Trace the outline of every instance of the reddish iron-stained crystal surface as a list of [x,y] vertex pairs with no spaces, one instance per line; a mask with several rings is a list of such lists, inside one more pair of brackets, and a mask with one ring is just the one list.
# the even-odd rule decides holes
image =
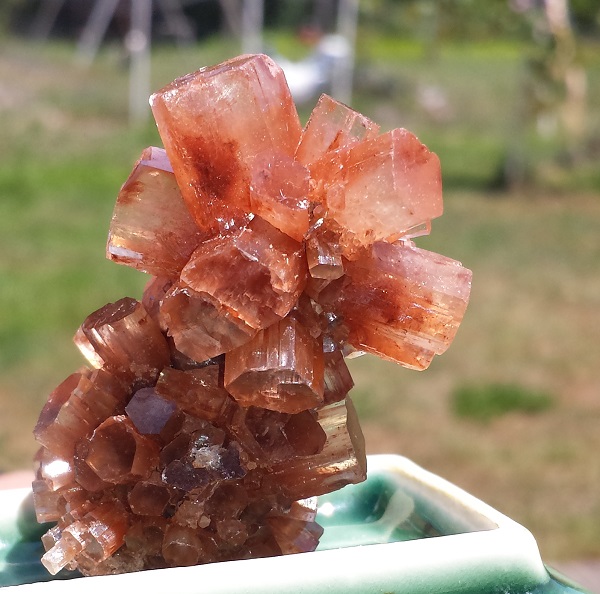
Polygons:
[[310,170],[320,181],[312,197],[327,208],[326,224],[330,218],[340,235],[340,241],[344,255],[352,258],[357,250],[379,240],[393,241],[404,236],[415,228],[442,214],[441,172],[438,156],[432,153],[411,133],[403,129],[397,129],[380,136],[360,142],[345,150],[341,149],[328,154]]
[[363,115],[338,102],[334,99],[326,95],[322,95],[312,112],[303,134],[295,155],[296,160],[307,167],[318,161],[328,153],[340,149],[346,149],[360,141],[376,137],[379,131],[379,126]]
[[159,327],[148,314],[141,303],[131,298],[124,298],[114,303],[109,304],[89,315],[76,333],[74,341],[89,362],[95,367],[113,374],[127,384],[152,384],[160,372],[169,362],[170,357],[168,344]]
[[194,218],[201,229],[216,233],[228,229],[232,223],[250,212],[250,181],[256,156],[265,152],[274,155],[293,156],[300,139],[301,129],[299,119],[282,70],[267,55],[240,56],[217,66],[202,69],[197,72],[178,79],[151,97],[151,105],[158,128],[183,196]]
[[251,339],[258,331],[236,315],[230,308],[223,306],[214,298],[205,292],[197,292],[182,282],[177,282],[164,296],[160,303],[159,318],[161,327],[165,328],[179,352],[194,360],[203,361],[217,356]]
[[327,281],[334,280],[344,275],[344,267],[342,255],[342,250],[339,239],[339,235],[326,227],[322,218],[309,230],[306,235],[305,240],[306,253],[309,272],[311,279],[318,279],[321,281]]
[[107,257],[111,260],[131,266],[145,272],[158,276],[177,276],[202,238],[202,234],[192,219],[183,199],[164,149],[150,147],[145,150],[118,195],[109,232],[107,247]]
[[165,368],[158,380],[155,389],[158,394],[169,400],[184,412],[199,418],[212,422],[228,418],[233,403],[230,393],[223,387],[222,374],[223,376],[222,362],[215,363],[194,369],[182,370],[171,368]]
[[471,272],[455,261],[440,255],[420,249],[403,242],[391,243],[375,242],[369,252],[356,261],[347,263],[345,279],[329,285],[318,297],[325,308],[334,308],[342,317],[349,331],[348,342],[358,349],[376,354],[414,369],[426,369],[435,354],[443,353],[454,338],[467,306],[471,283]]
[[226,354],[225,361],[224,384],[226,388],[242,406],[256,406],[281,412],[296,413],[323,405],[324,375],[323,351],[321,342],[311,336],[306,328],[293,317],[288,317],[259,332],[252,340]]
[[195,292],[207,294],[217,302],[221,308],[226,308],[252,328],[259,329],[266,328],[289,313],[303,290],[307,276],[307,268],[303,245],[283,233],[259,217],[254,217],[247,226],[235,233],[229,233],[207,241],[200,245],[181,272],[181,281]]
[[263,153],[257,156],[253,164],[250,185],[250,207],[252,211],[287,235],[301,243],[309,227],[310,214],[309,209],[310,203],[308,199],[310,178],[308,170],[291,156],[283,154]]
[[363,350],[421,370],[452,341],[468,302],[471,274],[456,261],[417,248],[410,239],[429,232],[431,219],[442,213],[439,162],[413,135],[401,129],[380,135],[378,125],[326,95],[320,99],[303,132],[282,72],[269,57],[244,56],[181,78],[152,96],[151,103],[165,149],[146,148],[117,197],[106,250],[109,258],[152,275],[140,301],[125,296],[86,317],[74,340],[91,365],[66,378],[50,395],[33,432],[41,447],[35,458],[34,504],[39,522],[55,522],[43,538],[43,563],[52,574],[64,568],[96,575],[313,551],[323,531],[316,522],[317,496],[366,478],[365,444],[350,394],[353,382],[344,356]]

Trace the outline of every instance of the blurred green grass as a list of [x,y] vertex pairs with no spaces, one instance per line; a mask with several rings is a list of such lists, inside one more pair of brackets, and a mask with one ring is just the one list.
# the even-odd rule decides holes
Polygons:
[[459,385],[453,391],[451,395],[453,413],[460,417],[486,423],[496,418],[512,412],[522,412],[530,414],[535,414],[548,410],[552,405],[552,397],[546,393],[531,391],[517,384],[495,383],[481,384]]
[[[518,106],[525,46],[505,43],[456,44],[442,47],[434,60],[417,43],[364,34],[358,42],[357,90],[353,105],[387,128],[406,126],[441,156],[446,191],[444,217],[434,222],[431,237],[419,239],[419,245],[458,259],[475,272],[472,299],[464,322],[451,349],[421,375],[367,356],[350,362],[356,382],[354,394],[365,427],[369,452],[390,451],[403,454],[465,487],[533,530],[547,559],[600,555],[600,540],[589,526],[600,525],[600,467],[598,463],[600,407],[596,348],[600,306],[599,177],[593,167],[562,173],[549,188],[532,187],[526,192],[507,194],[492,189],[506,152],[519,136]],[[0,54],[0,80],[12,82],[0,92],[0,364],[2,415],[0,419],[0,470],[27,466],[35,447],[30,432],[49,391],[84,362],[70,339],[88,313],[125,295],[140,296],[145,276],[104,260],[104,246],[115,196],[144,146],[160,143],[153,123],[134,128],[127,124],[127,72],[119,46],[107,46],[89,70],[75,64],[73,46],[61,42],[38,46],[7,39]],[[516,410],[493,419],[484,426],[456,417],[452,410],[452,391],[462,384],[490,385],[501,382],[551,394],[554,406],[531,418]],[[218,38],[184,49],[160,47],[153,57],[153,88],[159,88],[177,76],[236,54],[237,44]],[[420,106],[419,93],[428,87],[440,90],[449,108],[443,115],[433,113]],[[590,98],[600,91],[600,53],[588,51]],[[270,43],[291,56],[306,52],[287,36],[270,33]],[[592,106],[589,123],[591,133],[600,129],[600,106]]]

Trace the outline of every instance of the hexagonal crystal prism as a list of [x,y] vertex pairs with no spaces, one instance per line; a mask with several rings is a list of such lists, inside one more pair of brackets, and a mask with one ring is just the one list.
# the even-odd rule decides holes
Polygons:
[[[246,227],[237,232],[223,235],[203,243],[193,254],[181,273],[181,281],[195,292],[208,294],[222,307],[229,309],[236,316],[252,328],[258,329],[265,328],[286,315],[295,304],[306,282],[307,274],[306,260],[302,244],[292,239],[259,217],[254,217]],[[234,287],[231,279],[235,279]]]
[[107,247],[107,257],[115,262],[128,265],[137,269],[157,276],[176,275],[185,264],[203,236],[193,220],[182,198],[174,175],[164,149],[150,147],[144,150],[140,159],[118,194],[110,226]]
[[151,106],[157,125],[183,196],[200,229],[215,233],[227,229],[232,223],[251,211],[249,191],[250,167],[256,154],[266,151],[293,156],[300,137],[301,129],[297,113],[282,70],[266,55],[254,55],[235,58],[217,66],[206,68],[176,80],[151,97]]
[[128,383],[142,384],[154,382],[162,368],[169,365],[170,357],[168,345],[158,326],[148,315],[141,303],[131,298],[123,298],[116,302],[105,306],[88,316],[79,329],[74,339],[75,343],[93,366],[110,372]]
[[242,406],[257,406],[281,412],[294,413],[320,406],[323,402],[323,353],[321,343],[310,335],[300,322],[290,316],[260,332],[249,342],[228,352],[225,357],[224,383],[226,388]]
[[157,466],[159,449],[156,443],[152,440],[138,432],[131,420],[123,415],[110,417],[97,428],[89,440],[89,449],[84,461],[101,479],[110,483],[117,483],[134,481],[147,478]]

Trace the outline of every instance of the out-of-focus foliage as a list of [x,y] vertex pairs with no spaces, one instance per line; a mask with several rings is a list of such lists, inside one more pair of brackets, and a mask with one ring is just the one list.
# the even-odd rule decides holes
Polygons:
[[[527,38],[529,33],[527,19],[523,18],[524,13],[533,8],[542,6],[544,0],[433,0],[363,0],[360,4],[360,25],[386,33],[392,33],[398,36],[438,40],[457,40],[462,39],[479,40],[494,37]],[[334,29],[338,2],[334,0],[264,0],[264,16],[266,26],[293,29],[305,27],[317,27],[325,31]],[[219,0],[203,0],[194,2],[183,2],[185,12],[193,22],[196,33],[200,36],[221,30],[223,26],[223,15]],[[46,0],[1,0],[0,5],[0,27],[3,32],[10,27],[19,30],[26,30],[28,22]],[[583,34],[597,34],[600,30],[600,3],[596,0],[570,0],[570,10],[572,19],[577,31]],[[95,0],[67,0],[62,7],[57,23],[57,30],[75,36]],[[127,18],[129,2],[123,2],[122,20]]]
[[12,18],[16,11],[22,9],[26,4],[28,0],[3,0],[0,4],[0,37],[6,34],[12,22]]
[[280,0],[279,2],[273,3],[266,2],[265,7],[266,11],[265,18],[268,25],[276,25],[284,28],[293,29],[309,24],[311,20],[313,12],[312,5],[315,3],[308,0]]
[[[361,3],[361,15],[364,24],[383,31],[411,37],[418,36],[444,40],[458,40],[462,39],[479,40],[503,37],[526,39],[529,35],[529,25],[523,14],[535,7],[541,8],[544,0],[487,0],[483,2],[479,0],[373,0]],[[600,3],[596,0],[571,0],[570,9],[572,20],[577,30],[586,34],[597,33],[600,29]]]
[[597,0],[571,0],[570,5],[572,18],[575,26],[580,33],[585,34],[597,34],[600,29],[600,2]]
[[385,31],[410,36],[417,34],[443,39],[458,39],[462,38],[477,39],[504,36],[525,36],[527,32],[526,26],[519,14],[514,11],[506,0],[487,0],[483,2],[475,0],[376,0],[361,5],[361,15],[370,26]]

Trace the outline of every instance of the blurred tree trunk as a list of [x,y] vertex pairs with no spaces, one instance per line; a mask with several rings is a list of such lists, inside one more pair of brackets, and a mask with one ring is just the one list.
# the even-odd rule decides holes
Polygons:
[[312,24],[317,27],[322,31],[331,31],[335,26],[337,11],[337,4],[336,0],[315,0],[313,10]]
[[516,125],[503,171],[503,180],[498,183],[512,187],[526,185],[537,182],[545,183],[560,175],[560,171],[573,168],[585,157],[587,110],[587,74],[580,60],[577,36],[570,19],[569,0],[544,0],[541,4],[529,9],[527,15],[531,27],[532,53],[526,63],[526,69]]
[[587,84],[587,77],[584,69],[577,59],[577,40],[569,16],[568,0],[545,0],[545,12],[549,30],[554,40],[554,50],[548,57],[548,67],[553,77],[563,90],[562,100],[557,107],[558,115],[571,157],[576,158],[585,131]]
[[65,0],[47,0],[41,4],[33,20],[30,33],[33,38],[42,41],[47,40],[57,18],[59,13],[65,2]]
[[237,38],[240,38],[242,34],[242,17],[241,19],[242,9],[240,0],[218,0],[224,17],[224,20],[228,33]]
[[259,53],[263,50],[262,32],[263,28],[264,10],[264,0],[242,0],[242,53],[246,54]]

